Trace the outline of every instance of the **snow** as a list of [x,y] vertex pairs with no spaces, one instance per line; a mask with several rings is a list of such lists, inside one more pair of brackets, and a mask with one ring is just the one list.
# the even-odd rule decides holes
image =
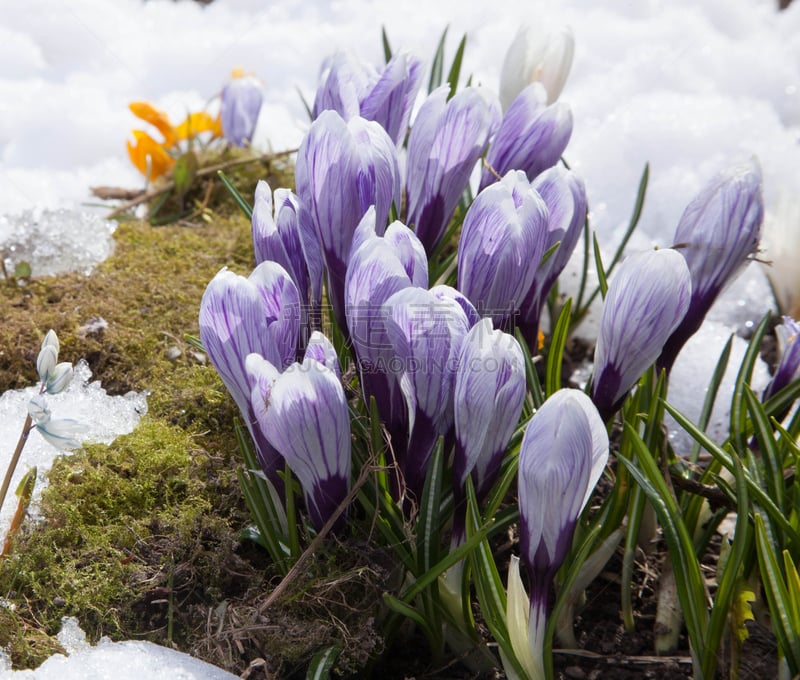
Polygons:
[[[0,245],[5,257],[27,259],[39,275],[54,263],[84,270],[111,252],[113,225],[101,219],[106,209],[88,206],[92,185],[140,186],[142,179],[128,161],[124,143],[137,122],[126,106],[133,100],[149,100],[178,120],[189,110],[202,108],[238,66],[257,75],[265,84],[265,100],[253,144],[259,148],[280,150],[297,146],[308,123],[297,89],[311,102],[320,62],[336,48],[346,48],[373,62],[381,62],[380,26],[386,26],[391,45],[429,59],[443,28],[448,25],[448,59],[463,33],[469,34],[462,72],[495,91],[503,58],[520,22],[572,25],[576,42],[575,64],[560,99],[572,105],[576,128],[565,156],[586,180],[593,224],[605,253],[611,253],[629,218],[642,168],[650,163],[650,183],[638,235],[629,250],[669,245],[682,209],[713,173],[743,157],[757,155],[762,165],[768,216],[764,242],[777,254],[774,276],[797,276],[784,244],[797,242],[800,224],[779,217],[798,213],[779,205],[779,198],[799,195],[800,177],[800,1],[781,14],[770,0],[561,0],[557,2],[452,0],[379,3],[374,0],[306,1],[218,0],[205,8],[190,2],[108,0],[4,0],[0,42]],[[700,409],[699,397],[730,332],[745,332],[774,306],[760,265],[751,265],[712,312],[712,322],[686,347],[674,369],[669,399],[692,416]],[[117,677],[121,669],[135,677],[157,677],[155,668],[176,662],[159,657],[144,644],[103,644],[52,660],[34,674],[7,674],[41,678]],[[103,413],[117,413],[133,427],[136,398],[108,397],[96,383],[81,383],[52,406],[55,417],[66,417],[73,397],[90,393]],[[2,423],[22,423],[28,392],[2,395]],[[185,658],[185,677],[221,677]],[[0,442],[4,453],[17,441],[15,424]],[[746,341],[737,336],[731,364],[734,368]],[[42,442],[32,434],[26,461]],[[724,429],[724,407],[714,421]],[[767,379],[761,364],[755,383]],[[591,322],[581,331],[591,336]]]

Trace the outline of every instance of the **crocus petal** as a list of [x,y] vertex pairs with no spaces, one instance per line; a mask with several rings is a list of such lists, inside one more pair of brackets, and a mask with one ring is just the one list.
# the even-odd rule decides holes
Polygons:
[[251,76],[242,76],[233,78],[223,89],[221,94],[220,115],[223,134],[226,140],[237,146],[245,146],[249,144],[253,136],[262,104],[263,96],[262,86],[258,80]]
[[574,56],[574,37],[571,29],[565,26],[551,33],[547,33],[538,28],[522,25],[518,31],[505,56],[500,77],[500,99],[504,112],[508,109],[521,91],[530,84],[537,81],[542,83],[547,93],[547,104],[554,102],[560,94],[568,76]]
[[327,337],[318,331],[314,331],[310,337],[306,349],[305,358],[315,360],[332,371],[341,379],[341,372],[337,354],[333,345]]
[[399,461],[403,469],[408,490],[417,497],[421,491],[431,454],[439,436],[447,433],[453,422],[453,392],[456,362],[464,338],[469,328],[469,322],[460,304],[448,295],[409,286],[394,294],[384,303],[383,308],[387,316],[386,331],[397,360],[403,371],[400,386],[407,403],[410,435],[407,459]]
[[360,103],[360,114],[364,119],[378,121],[397,145],[405,139],[412,107],[421,84],[422,70],[421,62],[409,54],[401,52],[394,55],[386,66],[378,80]]
[[531,600],[545,598],[553,576],[563,561],[571,544],[573,531],[581,511],[592,476],[595,441],[595,433],[581,401],[587,396],[577,390],[563,390],[567,395],[556,400],[548,399],[533,416],[527,428],[521,444],[519,464],[520,546],[529,572],[531,587]]
[[548,227],[548,212],[544,201],[533,188],[523,172],[509,172],[502,181],[489,186],[476,197],[465,216],[458,248],[458,288],[476,304],[481,315],[490,316],[497,325],[507,322],[515,316],[531,286],[544,250]]
[[607,420],[618,409],[628,392],[644,373],[658,358],[666,341],[681,322],[687,311],[692,293],[691,277],[683,259],[677,251],[670,249],[661,249],[630,256],[621,265],[611,281],[604,301],[596,347],[592,397],[603,418]]
[[175,160],[160,143],[155,140],[146,132],[139,130],[132,130],[136,143],[126,142],[128,152],[130,159],[136,168],[151,181],[165,174],[174,164]]
[[157,109],[147,102],[140,101],[130,103],[129,108],[134,115],[154,126],[164,137],[164,144],[167,148],[173,146],[178,140],[179,136],[176,130],[169,120],[166,113]]
[[212,117],[208,112],[202,111],[198,112],[190,113],[186,118],[175,130],[179,140],[183,140],[195,137],[206,132],[210,132],[212,138],[222,136],[221,121],[219,117]]
[[408,221],[430,254],[439,242],[469,181],[473,169],[497,124],[499,112],[476,87],[467,87],[448,100],[450,87],[445,85],[432,92],[419,110],[409,137],[407,167]]
[[321,250],[308,212],[298,197],[288,189],[277,189],[273,194],[268,184],[262,180],[257,183],[252,219],[252,232],[256,263],[272,260],[284,267],[295,283],[304,305],[310,305],[315,308],[320,307],[323,266]]
[[[531,644],[529,632],[530,620],[530,602],[520,575],[519,558],[512,554],[508,571],[508,578],[506,616],[506,623],[510,641],[513,652],[529,680],[544,680],[545,676],[543,665],[543,650],[541,646]],[[507,669],[511,668],[513,673],[513,667],[504,663]]]
[[537,268],[533,282],[520,310],[519,325],[532,353],[535,352],[541,312],[551,288],[568,262],[580,236],[587,212],[587,201],[584,183],[577,174],[560,166],[556,166],[545,171],[532,182],[533,187],[540,195],[548,208],[549,218],[544,247],[545,253],[558,242],[558,248]]
[[[335,373],[312,358],[307,358],[302,364],[294,363],[274,380],[258,420],[259,427],[270,442],[283,456],[302,486],[307,508],[314,525],[319,531],[346,496],[349,488],[351,458],[349,413],[342,385]],[[344,523],[344,513],[338,523],[338,527]]]
[[359,60],[349,52],[341,51],[324,60],[322,65],[314,102],[312,109],[312,117],[316,120],[324,110],[335,110],[345,121],[360,114],[360,100],[369,92],[371,86],[379,76],[372,66]]
[[659,367],[669,370],[683,345],[699,328],[706,314],[719,294],[757,251],[764,212],[761,171],[757,161],[753,161],[732,167],[714,177],[688,206],[682,216],[675,234],[675,247],[685,258],[691,274],[692,288],[691,301],[684,319],[669,339],[659,360]]
[[778,325],[775,330],[778,337],[779,346],[781,351],[781,356],[774,375],[765,389],[762,396],[763,402],[785,387],[800,376],[800,324],[789,316],[783,316],[783,323]]
[[382,420],[390,433],[393,451],[405,450],[408,434],[408,415],[400,384],[402,369],[394,353],[386,331],[386,314],[382,309],[383,303],[396,292],[411,285],[427,287],[427,260],[422,245],[410,229],[398,221],[390,225],[383,238],[375,235],[374,209],[370,208],[365,215],[354,236],[354,248],[347,271],[345,290],[347,327],[357,356],[362,387],[366,405],[374,397]]
[[454,389],[454,400],[456,451],[453,465],[454,483],[458,489],[464,486],[468,474],[473,474],[478,500],[484,498],[495,481],[504,452],[519,420],[526,391],[526,379],[523,354],[518,342],[511,335],[492,328],[491,319],[482,320],[469,331],[464,340],[459,358]]
[[399,206],[400,193],[399,172],[394,144],[379,124],[356,117],[345,122],[336,111],[328,110],[321,113],[311,126],[299,149],[296,167],[296,180],[298,195],[310,211],[311,221],[320,241],[328,275],[328,290],[335,317],[341,328],[345,328],[344,297],[345,276],[355,229],[370,206],[375,205],[377,232],[383,234],[392,202]]
[[521,92],[506,113],[490,146],[486,160],[488,167],[484,169],[480,184],[481,189],[496,181],[497,175],[503,176],[510,170],[523,170],[531,181],[541,173],[556,164],[564,151],[571,137],[573,122],[571,110],[563,103],[544,105],[545,94],[539,83],[534,83]]

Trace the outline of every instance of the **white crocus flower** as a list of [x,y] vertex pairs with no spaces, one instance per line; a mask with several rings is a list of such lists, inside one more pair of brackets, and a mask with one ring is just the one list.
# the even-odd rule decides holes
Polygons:
[[503,111],[507,110],[516,97],[525,87],[534,82],[541,82],[547,92],[547,104],[556,101],[563,88],[571,68],[574,52],[574,37],[570,27],[565,26],[556,31],[548,33],[530,26],[522,26],[507,51],[502,68],[500,80],[500,99]]

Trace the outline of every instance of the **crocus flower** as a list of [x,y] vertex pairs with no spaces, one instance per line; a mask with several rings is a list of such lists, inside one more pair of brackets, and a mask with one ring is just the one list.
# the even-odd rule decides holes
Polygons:
[[245,75],[243,71],[236,69],[232,74],[232,80],[222,88],[220,107],[220,114],[223,136],[233,145],[243,147],[250,143],[255,130],[263,98],[262,86],[254,76]]
[[692,290],[690,275],[681,254],[671,249],[649,251],[626,258],[610,281],[603,307],[595,352],[592,397],[604,420],[610,418],[623,402],[628,392],[650,366],[656,361],[667,339],[684,317],[688,308]]
[[545,171],[534,180],[532,185],[545,202],[549,213],[548,227],[545,239],[544,251],[546,252],[558,242],[558,247],[536,270],[533,282],[521,306],[518,321],[523,334],[527,341],[532,353],[536,349],[541,312],[552,287],[568,262],[577,243],[586,217],[587,203],[585,187],[583,182],[577,174],[560,166],[556,166]]
[[52,419],[50,410],[42,393],[31,398],[28,405],[28,411],[34,427],[46,441],[59,450],[69,450],[81,448],[81,435],[85,434],[87,430],[86,425],[74,419]]
[[543,678],[542,655],[549,593],[553,578],[567,555],[578,519],[605,467],[609,449],[608,436],[603,422],[589,398],[580,390],[562,389],[549,397],[534,415],[527,427],[520,448],[518,480],[518,494],[520,514],[520,550],[529,578],[530,590],[529,605],[525,607],[524,588],[520,582],[518,562],[513,561],[509,573],[508,606],[508,628],[515,654],[531,678]]
[[328,276],[328,293],[337,323],[343,330],[346,326],[344,306],[345,278],[354,232],[370,205],[375,205],[375,222],[377,235],[383,235],[391,205],[400,203],[400,180],[395,146],[383,128],[377,123],[355,117],[346,122],[336,111],[323,111],[312,124],[299,149],[295,170],[297,190],[302,202],[309,208],[312,222],[321,245]]
[[287,189],[279,188],[273,193],[266,181],[260,180],[256,188],[252,219],[252,232],[256,263],[272,260],[284,267],[296,285],[306,312],[307,306],[316,311],[321,307],[323,262],[319,242],[308,211],[297,195]]
[[275,262],[267,261],[258,265],[247,279],[223,268],[209,284],[201,300],[199,320],[200,337],[211,361],[234,399],[253,438],[259,460],[271,482],[280,488],[277,471],[282,465],[278,454],[254,425],[255,421],[250,399],[251,385],[245,369],[246,357],[252,353],[259,353],[280,370],[292,363],[296,357],[300,314],[300,299],[296,286],[285,269]]
[[800,376],[800,341],[798,337],[800,333],[800,324],[789,316],[783,316],[783,323],[776,326],[775,330],[781,350],[781,356],[774,374],[764,391],[762,397],[763,402],[785,387]]
[[754,159],[722,172],[712,179],[691,202],[683,213],[675,234],[675,246],[686,260],[691,274],[692,286],[691,301],[686,316],[667,341],[658,362],[659,367],[669,371],[685,342],[698,330],[711,306],[719,294],[757,251],[764,211],[761,172],[758,163]]
[[[350,479],[351,455],[349,411],[341,382],[337,373],[307,354],[302,364],[295,362],[282,373],[271,363],[258,354],[252,354],[247,357],[246,368],[253,386],[251,398],[259,430],[282,456],[300,482],[311,521],[319,531],[348,494]],[[345,520],[344,512],[334,527],[341,527]]]
[[420,108],[409,136],[406,185],[408,206],[407,221],[414,229],[430,255],[441,239],[468,184],[472,172],[498,122],[499,110],[487,100],[478,88],[467,87],[448,100],[451,89],[446,85],[433,91]]
[[386,331],[386,313],[382,308],[383,303],[395,293],[410,286],[428,288],[427,258],[423,246],[412,231],[398,221],[391,224],[381,238],[375,232],[375,210],[371,207],[364,216],[354,236],[352,253],[346,276],[345,293],[348,330],[356,353],[365,401],[368,405],[371,397],[375,398],[379,414],[391,437],[391,450],[400,451],[406,449],[408,433],[408,417],[405,400],[400,388],[401,371],[395,366],[397,360]]
[[[453,467],[453,482],[456,499],[463,498],[467,476],[472,475],[479,503],[485,498],[497,478],[504,453],[519,419],[526,392],[526,377],[522,350],[514,337],[499,330],[493,330],[491,319],[484,318],[469,330],[463,342],[454,383],[454,410],[456,445]],[[459,512],[454,519],[453,542],[458,544],[463,538],[463,513]]]
[[558,98],[566,81],[572,64],[574,52],[574,37],[571,29],[565,26],[556,31],[548,33],[524,24],[518,31],[505,56],[500,77],[500,100],[504,111],[508,110],[514,100],[525,87],[534,82],[541,82],[547,93],[547,104],[552,103]]
[[479,193],[465,215],[458,248],[458,289],[476,304],[479,313],[491,317],[496,324],[507,324],[518,311],[533,282],[540,261],[544,252],[548,226],[548,210],[541,197],[521,171],[511,171],[501,181],[489,186]]
[[437,286],[430,290],[409,286],[392,295],[382,306],[387,316],[386,331],[398,363],[402,370],[400,386],[408,408],[409,443],[406,452],[395,451],[408,491],[418,498],[422,490],[429,461],[438,437],[448,433],[453,424],[453,393],[457,361],[463,340],[470,327],[468,318],[461,305],[453,296],[458,292],[443,286]]
[[151,181],[163,175],[173,167],[175,160],[162,145],[146,132],[141,130],[133,130],[134,143],[126,142],[129,158],[136,168]]
[[405,137],[412,107],[421,82],[422,70],[420,61],[406,53],[396,53],[381,72],[371,66],[356,59],[348,53],[340,52],[324,62],[312,112],[313,118],[318,117],[322,111],[330,109],[337,111],[345,120],[358,116],[377,122],[385,129],[395,144],[401,143]]
[[571,137],[573,122],[571,110],[565,103],[545,104],[545,93],[540,84],[535,83],[525,88],[513,102],[504,116],[497,133],[491,143],[486,159],[487,166],[482,173],[480,185],[481,189],[496,181],[497,176],[503,176],[510,170],[523,170],[531,181],[558,162]]
[[800,269],[797,265],[797,255],[800,250],[800,200],[794,191],[788,191],[784,188],[779,193],[774,213],[765,214],[762,244],[764,251],[762,265],[764,271],[769,280],[779,311],[793,317],[800,318]]

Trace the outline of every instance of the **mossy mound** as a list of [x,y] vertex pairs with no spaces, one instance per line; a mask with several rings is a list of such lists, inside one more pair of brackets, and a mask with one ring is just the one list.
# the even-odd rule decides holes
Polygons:
[[[386,558],[366,550],[366,537],[348,537],[346,546],[327,540],[280,600],[265,608],[263,603],[280,578],[261,548],[239,537],[250,521],[235,474],[239,459],[233,427],[236,408],[212,366],[184,338],[198,333],[199,303],[208,281],[224,266],[246,275],[254,266],[250,224],[228,197],[228,204],[205,204],[199,222],[155,227],[144,221],[122,221],[115,234],[115,252],[90,275],[72,274],[23,282],[0,281],[5,323],[0,327],[0,392],[36,383],[35,363],[41,340],[49,328],[55,329],[61,343],[61,360],[86,359],[94,375],[110,394],[147,391],[149,411],[136,430],[107,447],[98,445],[55,460],[36,520],[25,522],[12,555],[0,562],[0,593],[7,601],[0,609],[0,642],[16,668],[33,668],[61,647],[55,637],[64,616],[75,616],[91,640],[141,638],[178,647],[238,674],[248,670],[274,677],[302,676],[314,652],[333,645],[342,648],[337,667],[343,674],[358,674],[384,647],[380,631],[381,599],[387,573]],[[250,196],[258,178],[241,175],[253,169],[240,168],[232,174],[243,195]],[[268,178],[272,187],[292,185],[290,176]]]

